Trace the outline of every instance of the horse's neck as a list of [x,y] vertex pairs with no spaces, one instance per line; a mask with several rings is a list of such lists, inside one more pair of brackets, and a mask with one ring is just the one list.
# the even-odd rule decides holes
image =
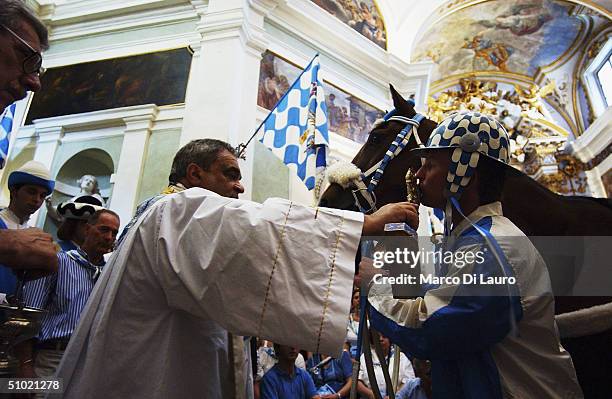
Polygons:
[[567,220],[563,215],[565,211],[562,197],[552,192],[527,176],[517,176],[513,175],[506,178],[502,199],[504,215],[520,228],[525,234],[541,236],[550,235],[565,235]]

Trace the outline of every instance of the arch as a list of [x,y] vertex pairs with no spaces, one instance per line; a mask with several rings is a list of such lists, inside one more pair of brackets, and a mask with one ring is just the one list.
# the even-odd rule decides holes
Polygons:
[[[114,162],[110,154],[104,150],[99,148],[88,148],[74,154],[70,157],[58,168],[55,176],[56,186],[51,198],[51,202],[54,208],[60,203],[68,200],[79,194],[80,190],[78,182],[80,177],[87,174],[95,176],[97,180],[100,193],[107,203],[112,193],[112,187],[111,176],[115,170]],[[57,227],[56,222],[51,219],[47,213],[45,220],[44,230],[52,234],[56,232]]]

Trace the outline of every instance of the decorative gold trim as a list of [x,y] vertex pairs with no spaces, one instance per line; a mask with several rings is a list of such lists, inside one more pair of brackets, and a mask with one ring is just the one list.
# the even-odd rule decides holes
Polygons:
[[[547,120],[543,119],[534,119],[533,121],[536,123],[543,125],[560,134],[564,137],[569,137],[570,133],[564,129],[560,126]],[[571,124],[570,127],[571,129]]]
[[324,301],[324,305],[319,328],[316,346],[316,353],[319,353],[320,342],[322,337],[322,332],[329,303],[329,299],[332,281],[335,270],[337,252],[341,236],[342,236],[342,229],[344,222],[344,218],[343,213],[341,217],[339,224],[338,222],[335,244],[331,256],[331,264],[328,282],[325,296]]
[[267,305],[274,272],[275,272],[282,246],[282,242],[285,235],[287,225],[290,212],[294,203],[291,201],[285,217],[284,223],[278,240],[279,240],[274,260],[268,282],[265,294],[264,301],[258,324],[257,331],[257,336],[261,336],[261,330],[263,323],[264,316],[267,309]]
[[[559,114],[568,125],[573,135],[576,137],[578,131],[577,127],[575,123],[571,118],[566,109],[558,107],[554,102],[543,99],[543,100]],[[555,125],[559,127],[560,130],[558,132],[567,136],[567,131],[559,126]],[[557,129],[552,126],[548,126],[555,130]]]
[[[497,0],[476,0],[472,2],[466,2],[463,4],[458,4],[455,6],[451,6],[451,8],[447,8],[447,10],[443,11],[444,5],[441,5],[437,8],[436,8],[432,14],[437,13],[440,15],[439,20],[453,13],[461,10],[467,8],[480,4]],[[589,0],[561,0],[560,2],[570,3],[587,7],[592,9],[600,13],[605,17],[612,20],[612,13],[607,10],[599,5]],[[434,23],[438,21],[436,20]]]
[[443,79],[441,79],[431,84],[429,92],[429,95],[434,94],[458,84],[459,80],[465,78],[470,78],[474,77],[492,79],[508,79],[510,84],[518,81],[520,83],[531,84],[535,83],[532,77],[526,75],[514,73],[497,71],[475,71],[473,72],[469,72],[453,75]]
[[384,48],[380,46],[374,41],[368,38],[352,27],[334,15],[326,9],[310,0],[310,2],[330,15],[342,23],[342,24],[347,26],[361,36],[365,38],[379,48],[383,48],[386,51],[388,51],[388,33],[385,21],[376,0],[371,0],[382,22],[385,35],[385,44]]
[[[587,106],[592,107],[588,93],[587,87],[581,76],[582,75],[581,71],[585,70],[585,64],[589,48],[602,37],[611,33],[612,31],[612,26],[604,26],[601,31],[594,35],[594,36],[585,47],[585,51],[580,55],[574,67],[572,83],[572,93],[573,109],[577,127],[576,138],[580,136],[586,129],[582,115],[582,111],[579,105],[578,92],[577,94],[578,82],[580,82],[587,98]],[[593,26],[591,25],[585,37],[589,37],[592,32]]]
[[[388,51],[388,48],[389,36],[385,20],[383,16],[383,13],[381,12],[376,0],[372,0],[373,3],[377,11],[379,16],[381,19],[383,25],[385,36],[385,51]],[[378,46],[375,42],[372,43],[376,44]]]

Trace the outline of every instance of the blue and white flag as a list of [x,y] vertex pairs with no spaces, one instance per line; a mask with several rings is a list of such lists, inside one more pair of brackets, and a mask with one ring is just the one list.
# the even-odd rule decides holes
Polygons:
[[316,186],[317,175],[321,176],[327,165],[327,154],[329,143],[329,137],[327,121],[327,109],[323,90],[318,74],[320,67],[317,54],[281,99],[264,122],[263,136],[259,140],[296,173],[310,191]]
[[10,134],[12,130],[13,124],[13,120],[16,104],[14,103],[6,108],[0,120],[0,170],[4,167],[7,161],[10,139]]

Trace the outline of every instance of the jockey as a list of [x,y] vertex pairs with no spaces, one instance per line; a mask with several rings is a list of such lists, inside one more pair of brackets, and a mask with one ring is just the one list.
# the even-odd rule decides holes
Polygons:
[[445,119],[431,135],[425,147],[414,149],[413,153],[424,158],[423,164],[415,176],[420,179],[421,201],[423,205],[445,209],[445,241],[440,248],[454,256],[437,259],[436,276],[444,278],[427,285],[423,296],[415,299],[393,299],[390,285],[372,284],[369,292],[370,316],[373,327],[411,356],[432,361],[433,398],[582,398],[582,394],[570,356],[561,346],[554,319],[554,299],[546,266],[540,254],[523,233],[509,220],[503,216],[500,199],[506,173],[521,173],[509,166],[509,139],[506,131],[497,121],[483,114],[462,112]]

